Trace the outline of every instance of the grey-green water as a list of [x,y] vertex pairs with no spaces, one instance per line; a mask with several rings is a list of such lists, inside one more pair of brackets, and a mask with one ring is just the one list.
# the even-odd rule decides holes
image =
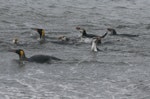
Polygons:
[[[150,52],[150,13],[149,15],[150,4],[150,0],[1,0],[0,3],[0,71],[0,99],[150,99]],[[109,35],[103,40],[103,44],[98,46],[101,51],[97,53],[92,53],[90,50],[91,44],[71,45],[56,45],[50,42],[40,45],[35,38],[30,37],[31,32],[35,34],[37,33],[30,28],[45,28],[47,37],[57,37],[61,35],[65,35],[71,37],[81,35],[75,28],[77,26],[82,26],[90,33],[101,35],[105,33],[107,27],[112,27],[116,29],[118,33],[136,34],[141,36],[136,38],[114,37]],[[25,66],[20,66],[13,60],[18,58],[17,54],[8,52],[8,50],[13,48],[21,48],[25,50],[27,56],[29,57],[36,54],[41,54],[52,55],[64,59],[65,61],[57,63],[49,64],[25,63]],[[15,46],[11,44],[13,37],[17,37],[25,46]]]

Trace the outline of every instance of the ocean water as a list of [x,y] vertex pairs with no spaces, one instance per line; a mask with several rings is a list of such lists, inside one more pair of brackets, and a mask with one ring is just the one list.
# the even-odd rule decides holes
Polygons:
[[[149,15],[150,4],[150,0],[0,0],[0,73],[0,99],[150,99],[150,51],[150,13]],[[115,28],[118,34],[132,34],[139,35],[139,37],[132,38],[107,35],[102,41],[102,44],[97,46],[101,51],[94,53],[90,50],[92,44],[66,45],[60,45],[49,42],[52,39],[47,39],[48,42],[44,44],[40,44],[35,38],[31,37],[31,34],[38,34],[30,28],[43,28],[46,32],[46,36],[51,37],[58,37],[62,35],[70,37],[77,37],[81,35],[76,29],[76,26],[80,26],[86,29],[88,33],[100,35],[103,35],[108,27]],[[22,66],[15,61],[19,58],[17,54],[7,51],[11,49],[20,49],[24,49],[27,57],[38,54],[52,55],[63,59],[64,61],[50,64],[46,64],[31,63],[27,62]],[[16,46],[12,44],[13,38],[18,38],[23,45],[21,46]]]

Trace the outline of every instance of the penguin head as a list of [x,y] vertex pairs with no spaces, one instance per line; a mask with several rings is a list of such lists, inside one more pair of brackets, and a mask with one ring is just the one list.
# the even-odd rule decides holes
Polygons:
[[112,36],[113,35],[117,35],[117,33],[115,29],[111,28],[107,28],[107,32],[110,32]]
[[20,60],[25,60],[26,58],[24,50],[20,49],[15,49],[17,50],[8,50],[11,52],[17,53],[19,56]]
[[15,54],[16,52],[19,56],[21,60],[22,59],[25,58],[25,54],[24,50],[20,49],[16,49],[18,50],[15,50]]
[[84,34],[85,33],[86,35],[86,30],[85,29],[78,26],[75,28],[80,31],[80,33]]
[[18,44],[19,40],[16,38],[15,38],[12,40],[13,44]]
[[70,41],[68,40],[70,39],[65,36],[60,36],[58,39],[62,41]]
[[45,38],[45,30],[44,29],[36,28],[31,28],[34,30],[38,32],[40,36],[40,39]]

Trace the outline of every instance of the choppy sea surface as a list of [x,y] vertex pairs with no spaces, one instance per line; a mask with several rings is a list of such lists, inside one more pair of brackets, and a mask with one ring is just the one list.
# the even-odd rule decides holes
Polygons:
[[[150,0],[0,0],[0,99],[150,99],[150,26],[150,15],[149,11],[150,7]],[[115,28],[120,35],[122,33],[139,35],[139,37],[132,38],[113,36],[108,35],[102,40],[102,44],[98,46],[101,51],[96,53],[90,51],[91,44],[67,45],[61,45],[48,42],[44,44],[39,44],[37,40],[30,35],[33,34],[38,34],[30,28],[43,28],[46,32],[46,36],[51,37],[57,37],[61,35],[65,35],[69,37],[82,35],[75,28],[76,26],[80,26],[86,29],[88,33],[102,35],[106,32],[106,28],[110,27]],[[66,61],[47,64],[30,63],[28,61],[24,66],[20,66],[15,60],[19,58],[17,54],[8,52],[9,49],[17,49],[19,48],[24,49],[27,57],[38,54],[52,55],[60,58]],[[12,39],[17,37],[24,46],[16,46],[12,44]]]

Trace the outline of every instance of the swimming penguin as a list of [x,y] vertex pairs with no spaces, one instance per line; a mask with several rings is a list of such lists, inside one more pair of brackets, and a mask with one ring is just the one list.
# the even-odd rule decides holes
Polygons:
[[61,36],[56,39],[58,40],[51,41],[51,43],[60,44],[69,44],[70,43],[70,39],[68,37],[64,36]]
[[98,41],[99,42],[101,42],[101,37],[94,37],[92,41],[91,51],[98,52],[96,51],[100,51],[101,50],[97,48]]
[[85,37],[90,38],[97,37],[98,35],[91,34],[87,34],[85,29],[83,28],[77,27],[75,28],[81,32],[79,33],[82,33],[81,37]]
[[67,37],[63,35],[64,36],[60,36],[58,39],[62,41],[67,41],[71,40]]
[[118,36],[131,37],[138,37],[139,35],[126,34],[117,34],[116,30],[112,28],[107,28],[107,31],[111,33],[111,35]]
[[20,49],[15,49],[17,50],[8,50],[11,52],[17,53],[19,56],[19,61],[26,61],[40,63],[50,63],[52,61],[59,61],[62,60],[53,56],[43,55],[36,55],[32,56],[29,58],[26,57],[24,50]]
[[37,40],[41,43],[44,43],[45,41],[45,30],[43,29],[35,28],[31,28],[34,30],[38,32],[40,36]]
[[55,40],[56,41],[51,41],[51,43],[59,44],[64,45],[71,45],[78,44],[78,38],[73,37],[69,37],[62,35],[63,36],[59,36],[57,39],[57,41]]
[[27,43],[20,42],[18,38],[14,38],[12,41],[12,44],[16,46],[27,46]]
[[[106,32],[104,35],[100,36],[92,34],[87,34],[85,29],[83,28],[77,27],[75,28],[81,32],[79,33],[82,33],[81,37],[81,41],[87,42],[91,42],[93,38],[94,37],[98,37],[105,38],[108,33]],[[97,42],[100,43],[102,42]],[[86,39],[87,37],[88,39]],[[89,38],[90,38],[91,39],[89,39]]]
[[61,36],[58,38],[62,41],[66,41],[70,44],[78,44],[79,42],[79,38],[74,36],[72,37]]
[[15,38],[12,40],[13,44],[18,45],[19,44],[19,40],[16,38]]

